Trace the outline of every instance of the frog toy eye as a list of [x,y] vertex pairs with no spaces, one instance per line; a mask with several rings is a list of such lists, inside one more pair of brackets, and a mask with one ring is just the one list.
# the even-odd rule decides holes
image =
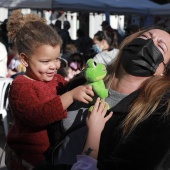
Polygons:
[[93,63],[96,68],[97,64],[94,60],[94,63]]
[[87,68],[94,68],[98,65],[97,64],[93,59],[89,59],[87,62]]

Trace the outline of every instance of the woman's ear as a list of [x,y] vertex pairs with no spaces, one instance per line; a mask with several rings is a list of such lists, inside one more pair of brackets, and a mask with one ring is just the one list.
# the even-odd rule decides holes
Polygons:
[[107,50],[109,48],[109,44],[108,43],[104,38],[101,43],[102,43],[102,48],[103,50]]
[[102,46],[103,45],[107,42],[106,41],[104,38],[101,42]]
[[28,67],[28,59],[24,53],[21,53],[19,56],[21,63],[26,67]]

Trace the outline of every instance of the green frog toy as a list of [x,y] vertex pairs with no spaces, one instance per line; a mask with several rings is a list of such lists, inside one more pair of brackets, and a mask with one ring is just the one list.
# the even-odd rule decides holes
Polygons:
[[[102,99],[105,99],[108,95],[108,88],[107,90],[103,81],[103,78],[106,76],[107,72],[105,65],[104,65],[100,63],[96,63],[93,59],[89,59],[86,64],[86,67],[84,71],[84,74],[87,81],[86,83],[87,85],[91,85],[95,94],[92,104],[94,104],[98,96],[99,97]],[[92,105],[89,109],[89,111],[92,111],[93,107]],[[109,110],[109,106],[108,104],[108,108]]]

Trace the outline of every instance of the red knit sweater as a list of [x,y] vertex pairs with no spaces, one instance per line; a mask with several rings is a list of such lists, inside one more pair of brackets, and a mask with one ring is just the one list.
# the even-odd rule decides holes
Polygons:
[[60,75],[55,75],[52,81],[48,82],[44,82],[31,80],[23,76],[19,76],[14,80],[10,89],[9,97],[9,101],[15,121],[13,126],[11,128],[7,137],[7,142],[10,148],[17,152],[21,158],[34,165],[37,165],[41,161],[45,159],[43,154],[48,148],[50,144],[46,129],[48,125],[57,121],[63,119],[67,117],[67,112],[63,108],[59,95],[57,95],[57,90],[59,86],[63,86],[66,82]]

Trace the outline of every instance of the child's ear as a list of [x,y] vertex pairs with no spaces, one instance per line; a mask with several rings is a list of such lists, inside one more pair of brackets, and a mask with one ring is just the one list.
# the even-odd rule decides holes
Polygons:
[[28,67],[28,59],[24,53],[21,53],[19,56],[21,63],[26,67]]

